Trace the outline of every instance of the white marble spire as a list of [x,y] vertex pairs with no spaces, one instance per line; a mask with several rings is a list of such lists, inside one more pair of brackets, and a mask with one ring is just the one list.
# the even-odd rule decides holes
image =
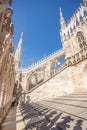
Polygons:
[[15,69],[18,69],[20,67],[21,61],[22,48],[22,42],[24,33],[22,31],[21,35],[18,45],[17,50],[16,48],[15,59]]
[[61,27],[61,31],[63,31],[63,29],[64,29],[66,25],[62,12],[61,8],[59,9],[60,11],[60,21]]

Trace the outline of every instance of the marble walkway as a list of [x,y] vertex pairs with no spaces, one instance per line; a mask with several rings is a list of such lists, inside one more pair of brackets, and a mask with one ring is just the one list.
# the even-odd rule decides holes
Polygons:
[[25,126],[22,115],[21,114],[19,106],[16,107],[15,105],[14,107],[12,107],[8,113],[8,114],[5,119],[1,127],[1,130],[25,130]]
[[11,108],[11,109],[6,117],[6,118],[3,123],[2,126],[1,130],[87,130],[87,92],[83,93],[79,93],[67,95],[55,98],[56,99],[51,99],[40,101],[35,103],[31,103],[21,104],[20,106]]

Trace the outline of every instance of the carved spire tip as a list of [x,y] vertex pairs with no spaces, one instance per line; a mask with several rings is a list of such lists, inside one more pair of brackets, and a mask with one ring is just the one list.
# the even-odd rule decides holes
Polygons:
[[21,35],[22,39],[24,35],[24,32],[22,32]]
[[61,7],[59,7],[59,11],[61,12]]
[[59,8],[60,14],[60,18],[63,18],[64,20],[63,16],[61,7]]

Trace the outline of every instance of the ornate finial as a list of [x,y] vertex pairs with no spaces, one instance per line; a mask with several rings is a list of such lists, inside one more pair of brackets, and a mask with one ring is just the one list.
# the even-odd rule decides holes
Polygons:
[[60,17],[63,17],[61,7],[59,9],[60,13]]
[[21,64],[21,60],[22,50],[22,42],[24,33],[22,31],[21,35],[18,45],[15,55],[15,68],[18,69],[19,68]]
[[24,34],[24,32],[21,33],[21,38],[23,38]]

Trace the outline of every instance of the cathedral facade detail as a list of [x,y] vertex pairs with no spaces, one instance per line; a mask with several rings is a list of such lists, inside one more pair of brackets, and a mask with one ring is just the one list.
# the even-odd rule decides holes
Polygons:
[[[62,49],[55,52],[50,55],[44,59],[35,64],[32,64],[31,67],[30,67],[26,69],[21,68],[18,66],[19,68],[16,69],[16,80],[18,80],[21,82],[22,86],[25,93],[31,97],[29,98],[36,100],[40,100],[44,98],[48,98],[55,97],[59,95],[63,95],[67,93],[79,92],[83,91],[87,91],[87,82],[86,84],[87,76],[87,2],[85,1],[82,2],[84,3],[81,3],[77,10],[71,18],[69,22],[67,24],[65,21],[60,7],[60,21],[61,29],[60,33],[62,45]],[[22,45],[22,40],[20,37],[20,41],[16,52],[16,56],[14,56],[19,58],[14,60],[20,62],[20,58]],[[60,61],[61,58],[62,60],[62,62],[58,62]],[[47,96],[47,92],[48,94],[50,96]],[[16,65],[20,63],[16,62],[17,63]]]

